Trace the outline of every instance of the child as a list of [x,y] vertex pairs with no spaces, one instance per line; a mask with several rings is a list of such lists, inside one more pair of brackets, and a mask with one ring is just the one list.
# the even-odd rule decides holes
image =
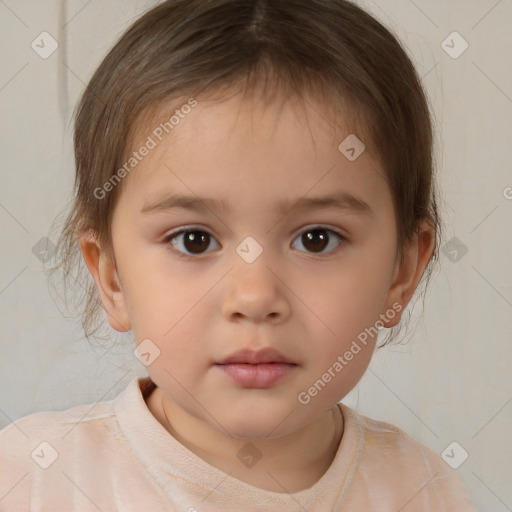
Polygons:
[[347,0],[168,0],[152,9],[130,27],[100,65],[80,101],[75,123],[76,195],[60,241],[61,267],[68,272],[82,255],[93,279],[84,313],[85,334],[90,335],[99,310],[96,292],[115,331],[133,331],[137,357],[146,365],[149,377],[135,378],[116,399],[60,411],[35,413],[9,425],[0,434],[0,509],[7,511],[345,511],[474,511],[457,475],[438,455],[395,426],[365,417],[339,402],[361,379],[374,352],[379,328],[395,328],[422,278],[437,258],[439,226],[433,177],[432,130],[428,104],[414,67],[395,37],[371,16]]

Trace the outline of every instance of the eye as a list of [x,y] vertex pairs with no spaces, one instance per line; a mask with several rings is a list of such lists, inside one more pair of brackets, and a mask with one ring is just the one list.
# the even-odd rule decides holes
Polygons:
[[[165,238],[164,242],[172,245],[174,249],[181,253],[182,256],[195,255],[202,254],[209,251],[205,251],[209,246],[211,241],[215,241],[213,237],[208,233],[204,231],[196,229],[184,229],[177,232],[172,233]],[[217,247],[221,247],[216,241]]]
[[331,229],[318,227],[314,227],[306,230],[296,239],[309,251],[313,253],[321,253],[327,247],[333,250],[333,242],[336,242],[335,248],[339,246],[345,239],[342,235]]
[[[221,247],[210,234],[202,229],[183,229],[168,235],[163,242],[172,246],[172,250],[177,251],[179,255],[185,257],[193,255],[199,255],[212,251],[207,250],[212,241],[218,246],[213,249]],[[315,254],[330,252],[341,244],[346,239],[339,233],[331,229],[319,227],[314,227],[303,231],[301,235],[296,238],[304,247],[309,252]],[[297,247],[294,243],[292,246]],[[326,247],[329,250],[325,251]]]

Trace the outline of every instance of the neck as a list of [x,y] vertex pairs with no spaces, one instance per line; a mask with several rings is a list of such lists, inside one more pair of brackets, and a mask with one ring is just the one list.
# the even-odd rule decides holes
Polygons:
[[173,437],[185,447],[211,465],[237,479],[266,490],[276,492],[298,492],[314,485],[325,473],[335,457],[343,432],[343,419],[339,407],[335,406],[323,413],[311,423],[292,433],[275,439],[263,439],[251,440],[252,444],[265,455],[255,466],[245,467],[237,461],[234,465],[233,456],[249,441],[226,436],[221,432],[200,421],[180,422],[175,404],[157,387],[146,399],[148,407],[152,414]]

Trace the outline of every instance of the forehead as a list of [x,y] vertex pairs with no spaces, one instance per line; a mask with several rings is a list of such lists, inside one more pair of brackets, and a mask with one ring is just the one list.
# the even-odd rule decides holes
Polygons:
[[244,96],[240,92],[220,97],[197,97],[193,108],[188,108],[190,98],[172,101],[173,106],[154,111],[139,126],[133,147],[135,151],[151,138],[154,146],[125,181],[131,182],[130,191],[137,196],[157,193],[161,187],[177,188],[204,196],[219,195],[237,187],[239,191],[264,191],[269,196],[292,192],[305,194],[308,188],[317,185],[329,188],[341,175],[340,171],[331,172],[334,166],[343,167],[350,172],[344,176],[345,185],[356,185],[366,176],[372,178],[375,186],[379,184],[375,177],[384,176],[377,161],[366,151],[360,161],[349,162],[340,151],[339,146],[348,136],[352,136],[353,116],[334,115],[333,110],[311,97],[296,95],[270,102],[256,95]]
[[[173,98],[145,108],[132,125],[127,152],[139,146],[147,136],[160,126],[170,128],[163,133],[166,139],[185,137],[213,119],[217,122],[216,131],[229,128],[233,130],[248,129],[255,130],[255,125],[271,137],[276,129],[290,122],[309,131],[311,142],[315,143],[315,137],[324,137],[330,135],[335,143],[342,133],[357,133],[365,142],[367,151],[378,157],[372,137],[372,114],[367,107],[355,103],[346,96],[328,86],[310,85],[310,92],[293,90],[291,86],[284,86],[279,90],[276,85],[262,85],[258,82],[244,90],[240,84],[221,87],[194,96],[186,95],[177,98]],[[191,110],[188,106],[192,99],[197,105]]]

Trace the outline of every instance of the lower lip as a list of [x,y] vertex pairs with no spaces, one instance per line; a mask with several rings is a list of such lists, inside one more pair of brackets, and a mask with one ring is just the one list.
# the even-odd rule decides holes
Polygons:
[[238,384],[243,387],[249,388],[262,389],[272,387],[285,377],[290,374],[297,365],[294,364],[282,363],[250,364],[236,363],[234,364],[228,364],[216,365],[221,369]]

